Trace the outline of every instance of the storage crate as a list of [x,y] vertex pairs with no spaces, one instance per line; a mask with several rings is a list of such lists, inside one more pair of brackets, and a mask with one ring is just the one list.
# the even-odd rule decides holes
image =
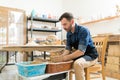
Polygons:
[[23,76],[28,77],[38,76],[44,74],[45,74],[46,64],[48,63],[35,64],[31,64],[31,62],[22,62],[20,63],[16,63],[16,64],[18,68],[18,73]]
[[69,70],[73,67],[72,66],[73,61],[68,61],[66,62],[62,62],[52,63],[48,63],[46,69],[46,73],[55,73]]

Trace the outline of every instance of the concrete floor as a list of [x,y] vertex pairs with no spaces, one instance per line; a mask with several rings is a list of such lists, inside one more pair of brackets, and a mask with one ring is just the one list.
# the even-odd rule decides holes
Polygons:
[[[18,74],[17,67],[14,65],[9,65],[5,67],[2,71],[2,73],[0,73],[0,80],[24,80],[22,79],[18,79]],[[106,80],[117,80],[119,79],[108,78],[107,76]],[[94,80],[103,80],[100,78],[96,79],[91,79]],[[40,79],[32,79],[33,80],[42,80]],[[73,80],[75,80],[75,77],[73,77]],[[31,80],[31,79],[27,79],[27,80]],[[73,74],[73,76],[74,76],[74,75]]]

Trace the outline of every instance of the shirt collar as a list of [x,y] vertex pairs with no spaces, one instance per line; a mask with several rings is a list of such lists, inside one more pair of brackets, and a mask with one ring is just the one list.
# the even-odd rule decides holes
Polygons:
[[74,33],[70,32],[68,32],[68,34],[69,36],[75,33],[78,33],[78,26],[75,22],[75,29]]
[[75,22],[75,32],[73,33],[78,33],[78,26]]

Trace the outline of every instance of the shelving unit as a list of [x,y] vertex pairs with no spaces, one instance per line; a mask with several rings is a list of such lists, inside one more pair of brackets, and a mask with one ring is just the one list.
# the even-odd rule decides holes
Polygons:
[[[32,29],[33,31],[37,31],[48,32],[59,32],[63,30],[56,30],[46,29],[38,28],[34,28]],[[27,29],[29,30],[27,31],[31,31],[32,30],[31,29]]]
[[[47,29],[47,28],[34,28],[33,25],[34,22],[33,21],[37,21],[37,22],[47,22],[47,23],[52,23],[52,24],[55,24],[55,27],[56,27],[56,23],[60,21],[55,19],[43,19],[43,18],[36,18],[35,16],[34,18],[29,17],[27,18],[27,23],[28,21],[31,21],[31,26],[33,27],[29,29],[27,29],[27,35],[30,30],[32,35],[34,30],[35,32],[50,32],[51,34],[52,32],[55,33],[55,36],[57,32],[61,32],[62,31],[62,29]],[[62,72],[58,74],[51,74],[47,76],[51,76],[48,79],[45,79],[45,80],[52,80],[56,78],[57,79],[65,78],[66,77],[66,75],[68,72],[66,72],[64,73],[64,72]],[[43,48],[43,49],[41,49],[41,51],[40,51],[40,48],[39,49],[39,51],[44,53],[42,57],[44,57],[44,59],[46,59],[46,50],[47,50],[47,48]],[[33,57],[35,56],[33,51],[31,52],[31,60],[33,60]],[[52,46],[52,47],[50,47],[51,49],[54,50],[54,51],[57,50],[57,45],[55,47]],[[31,38],[33,38],[33,36],[31,35]],[[60,45],[60,46],[64,46],[65,47],[64,45]],[[29,49],[29,51],[33,49]],[[27,37],[27,40],[28,40],[28,37]],[[38,49],[34,47],[35,49]],[[42,47],[44,47],[43,45]],[[54,48],[56,48],[54,49]],[[47,46],[47,45],[46,45]],[[48,45],[49,46],[49,45]],[[35,51],[35,50],[34,50]],[[45,51],[44,50],[45,50]],[[38,56],[39,57],[39,56]]]
[[[38,21],[47,22],[56,23],[60,21],[56,19],[51,19],[39,18],[33,18],[34,21]],[[31,17],[28,17],[28,20],[31,20]]]
[[[34,17],[33,19],[30,17],[28,17],[27,20],[31,20],[31,26],[33,26],[32,24],[33,24],[33,21],[46,22],[52,23],[55,24],[55,28],[56,27],[56,23],[60,21],[56,19],[50,19],[42,18],[38,18]],[[31,31],[31,38],[33,33],[32,32],[32,31],[36,31],[39,32],[37,31],[44,32],[55,32],[55,36],[56,34],[56,32],[61,32],[63,30],[59,29],[54,29],[40,28],[34,28],[32,27],[32,30],[31,28],[27,30],[30,31]]]
[[[31,38],[33,38],[33,31],[38,32],[46,32],[55,33],[55,36],[57,32],[61,32],[63,30],[61,29],[56,29],[42,28],[34,28],[33,25],[34,22],[33,21],[41,22],[45,22],[55,24],[55,28],[56,27],[56,23],[60,21],[56,19],[50,19],[42,18],[32,17],[34,18],[28,17],[27,20],[29,21],[30,19],[31,23],[31,27],[32,26],[29,30],[28,28],[28,31],[26,32],[31,31]],[[31,56],[31,60],[33,60],[33,58],[34,54],[32,52]],[[44,52],[43,51],[44,55],[44,59],[47,57],[45,55],[47,54]],[[28,38],[27,37],[27,39],[28,39]]]

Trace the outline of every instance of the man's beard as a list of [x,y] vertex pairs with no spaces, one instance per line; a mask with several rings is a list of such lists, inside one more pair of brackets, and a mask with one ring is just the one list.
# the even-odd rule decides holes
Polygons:
[[70,25],[69,33],[70,32],[71,32],[72,29],[72,25]]

